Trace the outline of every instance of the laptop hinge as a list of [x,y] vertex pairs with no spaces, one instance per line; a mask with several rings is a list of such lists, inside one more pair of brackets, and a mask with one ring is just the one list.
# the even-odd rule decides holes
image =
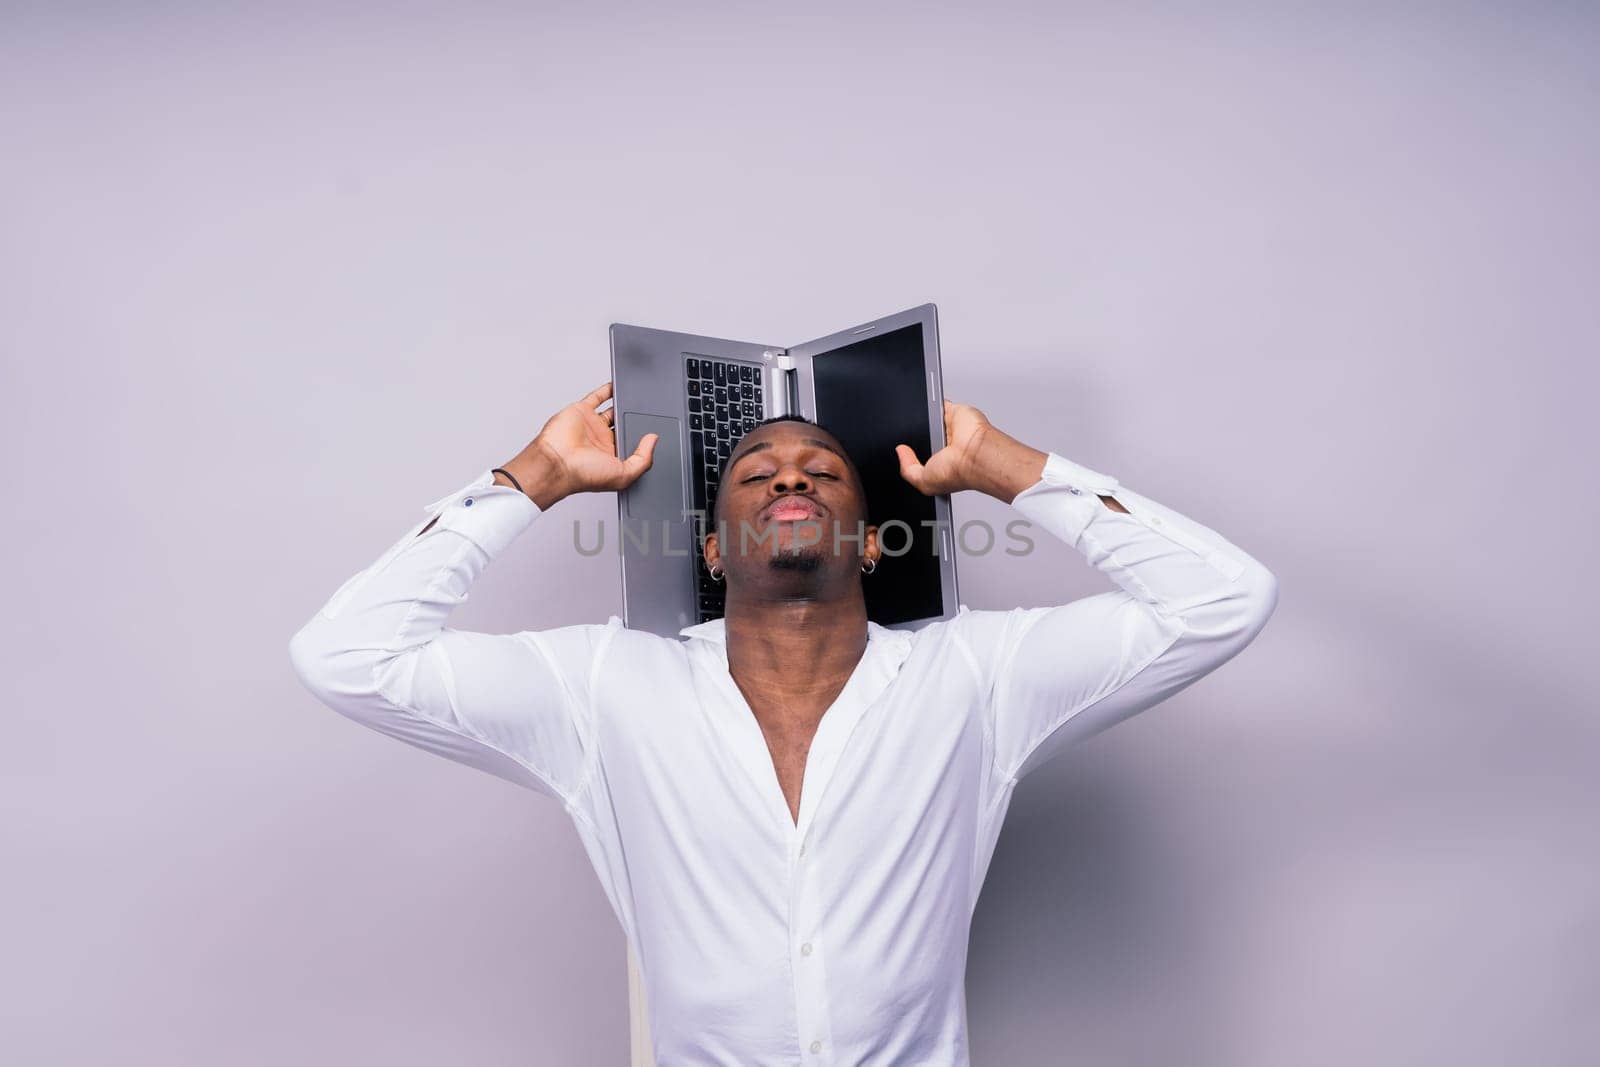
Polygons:
[[794,358],[781,350],[769,350],[763,353],[763,358],[769,362],[766,370],[768,395],[771,399],[771,417],[795,413],[799,400],[798,374]]

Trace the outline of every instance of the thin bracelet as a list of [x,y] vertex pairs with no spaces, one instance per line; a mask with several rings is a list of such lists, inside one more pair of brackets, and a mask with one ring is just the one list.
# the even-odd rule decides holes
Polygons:
[[526,495],[522,488],[513,475],[508,471],[503,468],[495,468],[490,472],[504,474],[513,484],[516,489]]

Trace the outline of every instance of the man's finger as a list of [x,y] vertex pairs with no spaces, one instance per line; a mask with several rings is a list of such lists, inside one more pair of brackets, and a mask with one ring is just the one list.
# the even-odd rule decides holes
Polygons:
[[590,392],[579,402],[592,409],[597,407],[612,396],[613,388],[612,382],[608,380]]

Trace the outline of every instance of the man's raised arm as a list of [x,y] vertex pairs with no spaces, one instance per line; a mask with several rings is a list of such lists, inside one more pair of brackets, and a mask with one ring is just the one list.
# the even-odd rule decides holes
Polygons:
[[1267,568],[1212,530],[1120,485],[1117,479],[1025,445],[996,429],[976,408],[946,403],[947,446],[922,466],[908,447],[900,446],[902,475],[926,494],[975,489],[1010,503],[1023,516],[1072,546],[1119,588],[1054,607],[963,613],[950,622],[989,695],[984,714],[992,737],[997,784],[1021,777],[1071,744],[1164,700],[1224,663],[1251,642],[1272,614],[1278,600],[1277,581]]
[[560,799],[570,807],[593,750],[588,698],[593,673],[615,624],[575,626],[514,634],[487,634],[446,628],[445,622],[489,563],[545,510],[570,493],[625,488],[649,467],[656,439],[649,434],[626,460],[616,457],[611,412],[597,410],[612,395],[609,382],[554,415],[531,443],[506,466],[522,489],[490,471],[426,509],[432,517],[412,529],[369,566],[347,580],[289,642],[290,661],[303,684],[330,708],[382,733]]

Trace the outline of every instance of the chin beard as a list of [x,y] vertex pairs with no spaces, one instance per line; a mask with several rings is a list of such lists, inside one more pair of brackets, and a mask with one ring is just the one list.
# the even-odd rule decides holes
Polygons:
[[798,573],[813,573],[823,566],[822,554],[816,552],[796,553],[784,553],[773,556],[770,561],[770,569]]

